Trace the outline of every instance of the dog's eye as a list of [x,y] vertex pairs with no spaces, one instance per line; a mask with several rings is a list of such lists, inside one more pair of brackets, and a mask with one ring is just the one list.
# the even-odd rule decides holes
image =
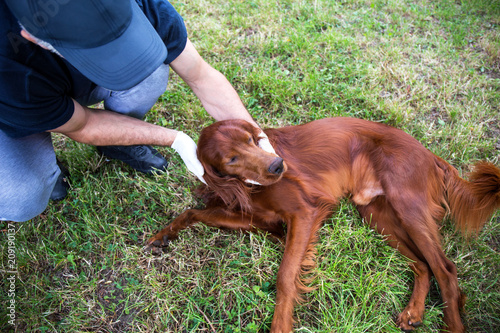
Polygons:
[[238,159],[238,157],[237,156],[233,156],[229,161],[228,164],[230,164],[235,163]]
[[250,144],[254,143],[253,142],[253,138],[251,137],[249,137],[248,142]]

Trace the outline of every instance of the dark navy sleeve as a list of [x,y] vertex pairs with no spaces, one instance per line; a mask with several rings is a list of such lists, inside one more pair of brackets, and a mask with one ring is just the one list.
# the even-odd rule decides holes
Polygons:
[[74,105],[70,96],[73,88],[72,73],[65,60],[23,39],[19,34],[20,28],[3,1],[0,1],[0,129],[12,137],[21,137],[54,129],[64,124],[72,117],[74,110]]
[[185,47],[187,42],[187,31],[183,20],[181,16],[169,2],[165,0],[136,0],[139,5],[162,39],[167,47],[168,53],[165,63],[168,64],[177,58],[181,54]]
[[53,84],[43,75],[32,69],[28,69],[18,63],[14,63],[5,59],[0,59],[0,128],[8,135],[12,137],[20,137],[42,132],[56,128],[64,124],[73,116],[74,106],[72,99],[61,91],[60,88]]

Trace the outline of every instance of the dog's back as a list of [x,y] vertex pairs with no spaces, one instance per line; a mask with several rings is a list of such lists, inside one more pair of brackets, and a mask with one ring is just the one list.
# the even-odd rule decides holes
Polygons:
[[401,195],[405,188],[409,188],[413,191],[427,191],[427,184],[420,180],[432,178],[435,183],[442,177],[443,172],[436,168],[434,155],[411,136],[400,130],[383,124],[352,118],[341,117],[317,120],[303,125],[272,129],[266,131],[277,152],[287,163],[289,170],[286,176],[303,179],[306,177],[315,189],[314,197],[334,203],[342,196],[351,195],[352,200],[358,205],[366,205],[377,195]]
[[413,197],[418,196],[433,208],[432,215],[436,221],[443,218],[447,208],[449,208],[460,229],[465,232],[478,231],[483,224],[500,206],[500,171],[494,164],[482,162],[475,166],[475,170],[470,176],[470,181],[463,180],[459,175],[457,170],[444,160],[436,156],[410,135],[398,129],[382,124],[354,118],[340,117],[317,120],[300,126],[290,126],[266,131],[277,152],[288,164],[290,177],[308,178],[314,185],[315,191],[314,195],[320,200],[336,203],[339,197],[350,195],[353,202],[362,206],[371,202],[376,196],[384,195],[390,198]]

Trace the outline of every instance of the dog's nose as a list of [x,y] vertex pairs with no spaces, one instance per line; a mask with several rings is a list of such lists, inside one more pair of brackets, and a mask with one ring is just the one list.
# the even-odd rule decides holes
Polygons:
[[268,169],[269,172],[273,174],[281,174],[284,170],[283,159],[279,157],[276,157],[271,164]]

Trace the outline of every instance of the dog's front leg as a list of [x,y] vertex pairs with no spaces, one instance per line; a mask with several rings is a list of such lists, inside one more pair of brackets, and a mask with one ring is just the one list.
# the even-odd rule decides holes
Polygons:
[[293,331],[293,309],[295,304],[298,299],[301,285],[300,278],[301,268],[314,235],[313,234],[311,216],[307,218],[294,218],[288,226],[284,255],[278,272],[277,281],[277,288],[276,305],[270,332],[273,333],[289,333]]
[[234,213],[221,208],[208,208],[203,210],[191,209],[185,211],[177,217],[174,221],[151,238],[146,243],[146,250],[156,250],[153,248],[163,247],[167,246],[169,241],[175,240],[178,236],[179,232],[199,222],[201,222],[209,226],[227,229],[247,231],[253,231],[254,229],[251,218],[247,215],[242,213]]

